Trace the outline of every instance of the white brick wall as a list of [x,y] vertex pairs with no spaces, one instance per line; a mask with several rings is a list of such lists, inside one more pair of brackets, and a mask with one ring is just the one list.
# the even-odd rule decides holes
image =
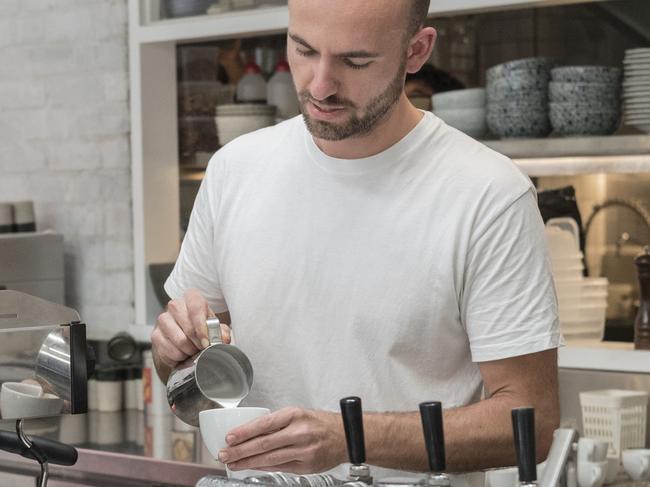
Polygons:
[[39,229],[49,228],[64,234],[66,258],[66,302],[77,309],[89,326],[122,329],[134,321],[130,158],[129,149],[127,0],[1,0],[0,6],[0,201],[34,200]]

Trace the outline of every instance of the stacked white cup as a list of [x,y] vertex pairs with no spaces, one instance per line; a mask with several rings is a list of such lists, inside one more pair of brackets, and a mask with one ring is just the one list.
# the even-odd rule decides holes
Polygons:
[[573,218],[564,217],[549,220],[546,225],[546,234],[553,274],[558,300],[558,311],[563,335],[567,339],[603,339],[607,303],[607,279],[599,278],[583,277],[584,264],[583,260],[584,256],[580,250],[578,225]]

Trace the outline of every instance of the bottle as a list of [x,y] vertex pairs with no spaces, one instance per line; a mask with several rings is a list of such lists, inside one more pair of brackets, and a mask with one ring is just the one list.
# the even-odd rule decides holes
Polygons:
[[238,81],[236,95],[237,101],[241,103],[256,103],[265,104],[267,96],[266,82],[262,74],[261,68],[255,62],[249,62],[245,67],[244,76]]
[[640,291],[640,303],[635,322],[634,339],[635,349],[650,350],[650,246],[644,247],[644,253],[635,258],[635,264],[637,269]]
[[289,66],[287,62],[283,60],[278,63],[274,73],[267,85],[267,101],[269,105],[273,105],[277,107],[277,117],[278,121],[292,118],[300,113],[298,98],[292,78]]

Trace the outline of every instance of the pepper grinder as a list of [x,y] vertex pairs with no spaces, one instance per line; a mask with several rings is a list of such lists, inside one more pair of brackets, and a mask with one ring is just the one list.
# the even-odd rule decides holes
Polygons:
[[530,407],[525,407],[521,408],[516,408],[511,411],[515,448],[519,477],[519,487],[532,487],[537,486],[536,457],[535,446],[535,436],[534,409]]
[[442,406],[441,402],[435,401],[430,402],[423,402],[419,406],[422,423],[430,473],[425,481],[426,485],[432,487],[444,487],[452,485],[450,479],[444,472],[446,469],[446,457],[445,453],[443,423]]
[[361,400],[359,397],[347,397],[340,400],[340,405],[344,427],[349,460],[351,464],[348,477],[350,482],[372,485],[373,481],[369,467],[365,463],[366,459]]
[[637,268],[640,292],[640,303],[635,322],[634,339],[635,349],[650,350],[650,246],[644,247],[644,253],[635,258],[635,264]]

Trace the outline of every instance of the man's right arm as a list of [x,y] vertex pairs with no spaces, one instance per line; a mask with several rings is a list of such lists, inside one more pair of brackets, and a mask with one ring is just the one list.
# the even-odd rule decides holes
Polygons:
[[[209,345],[207,325],[207,318],[216,316],[210,308],[207,301],[197,289],[189,289],[182,298],[174,299],[169,302],[165,311],[159,315],[154,329],[151,336],[153,360],[156,369],[161,380],[166,383],[172,370],[180,363],[191,357]],[[230,316],[228,311],[217,315],[222,324],[221,327],[222,339],[224,343],[230,343]]]

